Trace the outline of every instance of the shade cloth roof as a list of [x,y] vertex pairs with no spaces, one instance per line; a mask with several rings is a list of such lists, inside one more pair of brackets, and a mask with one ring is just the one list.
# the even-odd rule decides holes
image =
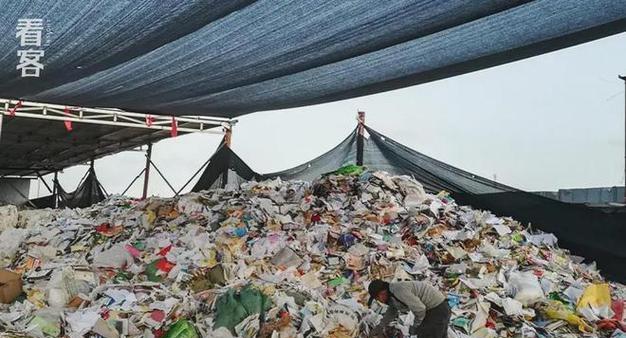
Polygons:
[[33,175],[38,173],[42,175],[118,152],[131,149],[147,143],[154,142],[169,136],[169,131],[162,131],[147,129],[130,128],[102,125],[75,125],[73,130],[70,134],[66,129],[63,122],[15,117],[10,119],[5,118],[0,142],[0,175],[11,175],[20,176]]
[[[109,1],[87,0],[48,1],[40,0],[0,0],[0,29],[0,97],[85,106],[113,107],[148,113],[234,117],[245,113],[325,102],[379,92],[448,77],[532,56],[621,32],[626,30],[626,2],[611,0],[546,0],[524,1],[503,0],[395,1],[364,0],[352,1],[300,0],[271,1],[267,0]],[[22,78],[16,69],[18,44],[15,34],[18,18],[45,18],[44,68],[40,78]]]

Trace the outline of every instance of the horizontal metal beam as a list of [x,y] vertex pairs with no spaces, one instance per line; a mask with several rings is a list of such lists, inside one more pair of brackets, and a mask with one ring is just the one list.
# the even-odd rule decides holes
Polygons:
[[0,179],[29,179],[33,180],[38,178],[38,176],[25,176],[7,175],[1,175],[0,173]]
[[172,117],[178,123],[178,132],[197,133],[224,134],[221,130],[213,130],[212,128],[235,124],[237,120],[215,117],[164,116],[129,112],[116,109],[110,109],[75,107],[68,107],[60,105],[23,101],[0,99],[0,113],[5,116],[12,116],[45,120],[68,121],[83,123],[124,127],[171,131]]

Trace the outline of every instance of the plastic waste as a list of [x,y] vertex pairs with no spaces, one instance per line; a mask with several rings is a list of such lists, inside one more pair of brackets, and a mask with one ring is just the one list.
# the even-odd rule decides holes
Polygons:
[[164,337],[165,338],[199,338],[199,336],[194,325],[187,320],[183,319],[179,320],[170,327]]
[[572,311],[566,308],[564,304],[554,301],[550,301],[544,310],[548,318],[564,320],[565,321],[572,325],[576,325],[580,332],[590,332],[594,329],[581,318]]
[[537,277],[530,271],[523,272],[515,271],[510,274],[509,283],[514,293],[514,299],[526,306],[531,305],[545,298],[543,291]]
[[611,304],[611,298],[609,285],[605,283],[601,284],[592,284],[587,287],[584,291],[578,302],[577,307],[579,310],[585,307],[589,306],[595,309],[610,308]]
[[[77,338],[83,335],[96,335],[108,338],[161,338],[165,336],[294,338],[298,337],[368,338],[388,306],[375,302],[368,308],[367,286],[374,277],[388,281],[424,280],[442,291],[452,309],[450,338],[503,337],[541,338],[547,332],[557,337],[577,338],[584,336],[576,327],[605,338],[623,328],[619,301],[626,296],[626,290],[620,283],[607,283],[598,270],[557,246],[550,235],[532,230],[515,220],[457,204],[445,190],[436,194],[425,192],[420,183],[407,176],[393,176],[386,173],[348,170],[346,175],[329,174],[311,183],[279,180],[243,183],[238,190],[220,189],[188,194],[180,197],[137,200],[115,196],[86,209],[48,210],[46,215],[19,215],[18,227],[5,230],[0,236],[0,260],[21,279],[25,291],[0,308],[0,328],[15,336],[49,336],[42,331]],[[400,314],[394,329],[407,336],[412,315]],[[605,290],[616,300],[607,307]],[[63,315],[63,321],[40,310]],[[591,284],[607,284],[602,291]]]
[[93,264],[95,267],[108,268],[112,268],[121,269],[126,266],[133,264],[134,260],[132,255],[128,251],[126,248],[126,243],[119,243],[114,245],[107,250],[98,253],[94,253],[94,259]]

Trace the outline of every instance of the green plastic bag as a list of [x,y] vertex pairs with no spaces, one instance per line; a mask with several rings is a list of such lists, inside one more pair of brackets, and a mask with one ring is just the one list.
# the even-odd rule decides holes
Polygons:
[[364,167],[352,164],[341,167],[333,173],[339,175],[357,175],[355,176],[361,175],[364,171]]
[[329,280],[328,284],[332,287],[336,287],[349,281],[349,280],[345,278],[342,276]]
[[184,319],[179,320],[171,326],[164,337],[165,338],[200,338],[194,326],[188,321]]
[[234,333],[234,328],[246,318],[255,314],[259,314],[262,321],[264,314],[271,306],[267,296],[251,285],[246,285],[238,295],[234,290],[230,290],[219,298],[216,303],[216,312],[214,328],[225,327]]
[[225,294],[221,296],[218,299],[216,303],[216,314],[214,328],[225,327],[234,333],[234,327],[242,321],[248,316],[246,309],[238,300],[238,297],[232,289]]
[[240,302],[246,310],[249,316],[255,314],[261,314],[262,319],[265,311],[269,310],[270,306],[268,299],[264,294],[257,289],[249,285],[248,285],[242,289],[239,296]]

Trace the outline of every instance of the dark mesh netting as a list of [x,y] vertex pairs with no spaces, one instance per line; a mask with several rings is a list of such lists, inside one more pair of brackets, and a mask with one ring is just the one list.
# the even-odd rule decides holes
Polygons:
[[93,167],[91,167],[88,172],[88,173],[81,183],[74,192],[66,193],[59,184],[57,188],[59,192],[59,207],[80,208],[84,208],[103,201],[107,197],[98,180]]
[[210,158],[206,167],[195,186],[190,190],[195,192],[205,190],[220,188],[237,188],[242,183],[246,181],[258,179],[261,176],[255,172],[235,153],[222,141],[218,147],[217,151]]
[[364,143],[364,164],[368,169],[385,171],[397,175],[406,175],[411,176],[424,185],[424,188],[428,191],[436,193],[443,190],[453,193],[465,193],[480,194],[510,191],[517,191],[517,189],[492,181],[457,168],[429,157],[405,146],[370,128],[365,127],[370,136]]
[[[58,208],[84,208],[103,201],[107,196],[100,184],[97,178],[94,168],[90,166],[90,168],[79,184],[75,191],[67,193],[56,180],[54,183],[58,196]],[[31,200],[26,205],[38,208],[55,208],[55,199],[53,195],[50,195]]]
[[284,180],[298,180],[311,181],[319,177],[324,174],[331,172],[345,165],[356,163],[356,145],[357,135],[355,130],[338,145],[329,151],[306,163],[286,170],[262,175],[263,179],[267,179],[279,177]]
[[27,207],[33,207],[33,206],[38,209],[51,208],[56,208],[54,195],[47,195],[49,196],[45,196],[34,199],[32,199],[25,203],[23,205]]

